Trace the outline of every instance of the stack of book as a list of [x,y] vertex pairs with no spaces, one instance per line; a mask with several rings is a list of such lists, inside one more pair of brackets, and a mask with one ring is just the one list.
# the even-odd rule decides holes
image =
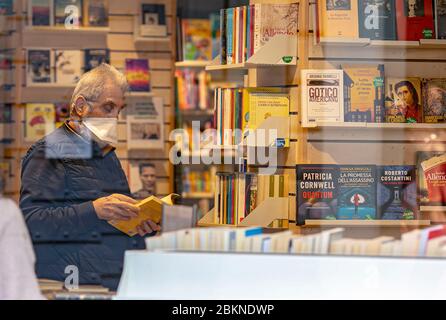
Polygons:
[[289,4],[257,4],[220,10],[220,24],[221,44],[220,64],[234,64],[246,62],[249,58],[255,54],[272,38],[277,35],[297,36],[298,30],[298,21],[299,3],[293,3]]
[[146,239],[146,246],[148,251],[163,250],[212,251],[225,252],[244,252],[267,253],[298,254],[333,255],[385,256],[414,257],[446,257],[446,227],[438,225],[424,229],[419,229],[403,233],[400,240],[389,236],[382,236],[370,239],[358,239],[344,238],[344,228],[336,228],[309,235],[294,234],[290,230],[272,233],[265,233],[261,227],[238,228],[227,227],[186,229],[178,231],[165,233],[159,236],[151,237]]
[[211,104],[210,99],[211,95],[209,91],[210,77],[209,73],[208,73],[203,70],[197,71],[193,69],[184,69],[180,70],[176,70],[175,74],[177,89],[178,106],[180,110],[191,110],[198,109],[202,110],[210,108]]
[[240,143],[250,130],[254,130],[260,126],[268,117],[289,117],[289,111],[290,102],[288,90],[281,88],[217,88],[214,93],[214,116],[217,132],[217,144],[222,145],[236,145]]
[[237,225],[255,209],[259,205],[266,199],[271,197],[288,197],[288,175],[260,175],[252,173],[217,173],[215,185],[215,197],[214,202],[215,206],[214,223],[219,224],[232,224]]

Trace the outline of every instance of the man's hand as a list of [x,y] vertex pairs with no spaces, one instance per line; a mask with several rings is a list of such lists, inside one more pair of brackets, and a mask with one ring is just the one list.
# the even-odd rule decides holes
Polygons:
[[147,234],[151,233],[155,231],[160,231],[161,227],[154,222],[150,220],[144,222],[136,228],[140,236],[143,236]]
[[110,220],[129,220],[137,216],[139,212],[139,208],[135,205],[137,201],[131,198],[121,194],[112,194],[112,195],[95,200],[93,203],[98,218],[109,221]]

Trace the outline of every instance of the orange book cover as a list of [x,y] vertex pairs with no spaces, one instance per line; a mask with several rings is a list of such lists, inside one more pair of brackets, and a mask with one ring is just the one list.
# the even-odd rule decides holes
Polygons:
[[319,24],[319,36],[322,38],[346,38],[353,39],[359,37],[358,24],[358,0],[318,0],[318,15],[317,19]]

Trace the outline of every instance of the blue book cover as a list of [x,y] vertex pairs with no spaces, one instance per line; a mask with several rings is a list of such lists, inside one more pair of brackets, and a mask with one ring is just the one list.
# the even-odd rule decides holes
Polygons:
[[163,4],[153,4],[143,3],[141,9],[142,7],[142,20],[142,24],[147,25],[166,25],[165,10],[165,5]]
[[103,63],[110,63],[110,53],[108,49],[85,49],[85,72],[87,72]]
[[350,220],[354,219],[369,220],[376,219],[376,165],[341,165],[339,168],[339,175],[338,184],[339,188],[338,207],[336,218],[342,220]]
[[418,215],[417,188],[416,177],[416,166],[412,165],[407,166],[377,166],[377,198],[378,218],[386,220],[407,220],[416,219]]
[[234,8],[230,8],[228,9],[227,10],[227,16],[226,31],[226,35],[227,39],[226,44],[227,64],[231,64],[234,62],[233,59],[233,26]]
[[49,50],[28,50],[28,68],[27,72],[28,74],[28,85],[34,83],[51,83],[52,81],[51,51]]
[[0,0],[0,15],[12,15],[13,13],[13,4],[12,0]]
[[[71,18],[77,15],[78,19],[78,25],[82,25],[82,9],[83,7],[82,0],[54,0],[54,21],[55,25],[64,26],[67,18],[70,18],[68,22],[72,25],[76,25],[74,19]],[[69,7],[73,6],[77,8],[77,12],[70,10],[68,14],[65,9]]]
[[297,225],[304,225],[306,219],[336,219],[338,191],[339,165],[330,165],[312,164],[310,165],[297,165],[296,171],[297,189],[296,205],[297,209]]
[[397,40],[396,23],[396,15],[395,0],[360,0],[358,4],[359,36],[362,38],[367,38],[379,40]]

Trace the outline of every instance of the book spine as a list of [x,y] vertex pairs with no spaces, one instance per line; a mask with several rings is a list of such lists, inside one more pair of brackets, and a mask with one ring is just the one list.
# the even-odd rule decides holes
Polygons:
[[240,63],[239,57],[240,43],[240,26],[239,22],[240,18],[240,7],[236,7],[235,9],[234,20],[234,25],[235,25],[234,29],[234,33],[233,37],[235,44],[234,56],[234,60],[236,64]]
[[226,14],[227,10],[225,9],[221,9],[220,12],[220,64],[222,64],[222,65],[227,63],[227,55],[226,42],[227,38],[226,29]]
[[253,54],[254,54],[260,49],[261,43],[261,16],[262,12],[261,11],[262,5],[260,4],[255,4],[254,7],[255,12],[254,29],[254,45]]
[[226,19],[226,40],[227,38],[226,44],[227,48],[226,55],[226,63],[228,64],[232,64],[234,63],[233,58],[233,49],[234,51],[233,42],[233,32],[234,26],[233,24],[234,8],[230,8],[225,12],[227,12]]

